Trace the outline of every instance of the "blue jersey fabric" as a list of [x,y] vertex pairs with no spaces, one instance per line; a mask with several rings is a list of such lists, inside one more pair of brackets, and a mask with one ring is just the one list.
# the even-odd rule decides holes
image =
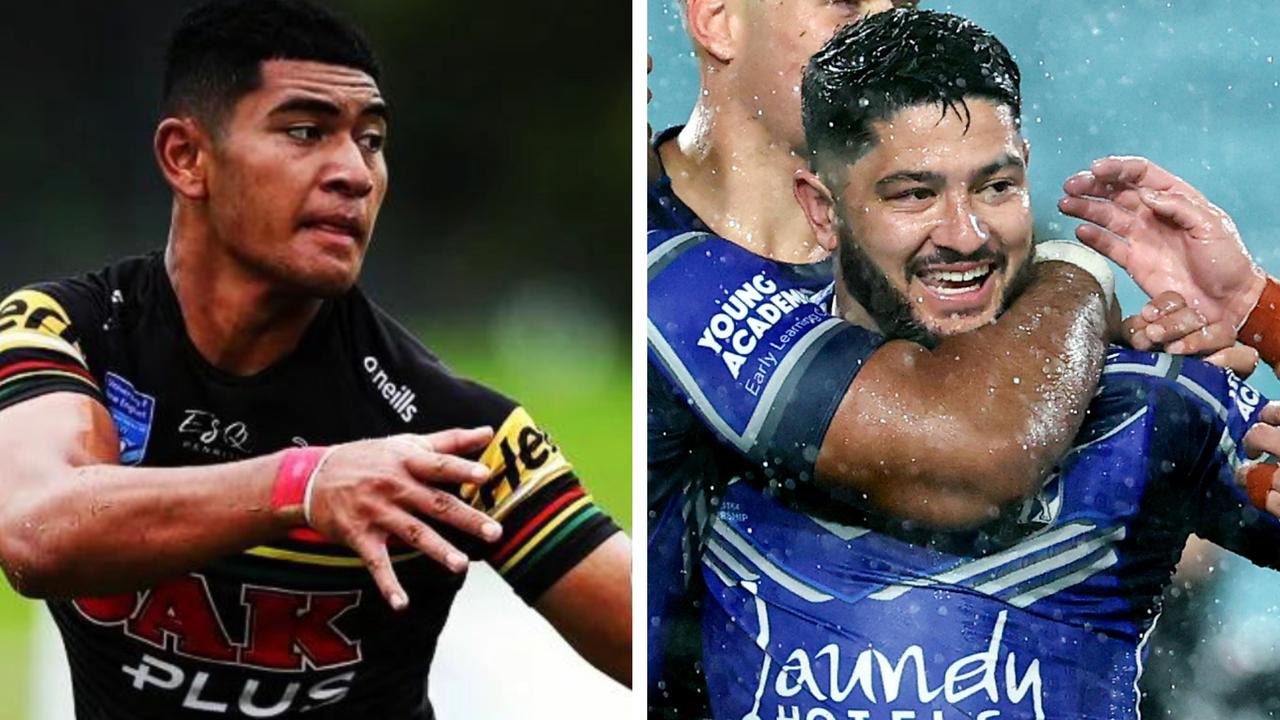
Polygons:
[[[831,283],[832,263],[794,264],[775,262],[714,235],[674,193],[666,175],[649,187],[648,218],[648,368],[649,672],[651,701],[667,696],[676,704],[673,683],[702,684],[696,670],[699,636],[697,605],[700,594],[698,564],[702,533],[719,489],[713,483],[732,467],[746,463],[801,480],[811,477],[816,456],[836,408],[863,362],[882,341],[877,335],[835,318],[809,299]],[[679,127],[659,134],[657,145],[674,136]]]
[[949,720],[953,718],[1070,718],[1109,720],[1136,718],[1145,639],[1156,622],[1161,594],[1192,531],[1264,566],[1280,565],[1280,523],[1250,505],[1233,472],[1244,459],[1241,440],[1266,400],[1234,376],[1195,360],[1114,349],[1078,440],[1039,493],[989,527],[971,533],[926,536],[873,518],[854,518],[816,502],[803,510],[775,496],[759,478],[731,480],[709,524],[702,564],[707,593],[703,611],[704,651],[713,716],[719,720]]

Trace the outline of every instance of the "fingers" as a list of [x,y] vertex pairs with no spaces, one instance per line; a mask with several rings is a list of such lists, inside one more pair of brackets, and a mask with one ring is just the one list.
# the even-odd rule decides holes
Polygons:
[[447,454],[415,448],[407,451],[404,460],[404,468],[414,478],[421,482],[435,484],[444,483],[453,484],[485,482],[490,476],[490,471],[484,464]]
[[1110,201],[1085,197],[1068,196],[1059,199],[1058,208],[1063,214],[1095,224],[1119,236],[1127,237],[1133,227],[1135,219],[1133,213]]
[[1136,211],[1143,205],[1137,189],[1129,185],[1118,185],[1113,183],[1101,181],[1091,173],[1086,171],[1072,176],[1066,180],[1062,188],[1070,197],[1088,197],[1106,200],[1110,201],[1131,212]]
[[495,432],[489,427],[480,427],[471,429],[453,429],[422,436],[418,436],[425,449],[437,453],[457,455],[471,453],[484,449],[492,440]]
[[1130,247],[1127,242],[1095,225],[1081,225],[1076,228],[1075,235],[1082,243],[1105,256],[1127,271],[1130,254]]
[[1095,178],[1106,183],[1125,184],[1161,192],[1173,190],[1186,191],[1191,188],[1186,182],[1146,158],[1130,156],[1111,156],[1096,160],[1091,164],[1090,171]]
[[1190,231],[1200,231],[1207,232],[1213,219],[1209,214],[1206,208],[1198,204],[1181,192],[1165,192],[1143,191],[1140,195],[1143,202],[1155,215],[1179,228]]
[[1162,292],[1150,300],[1141,310],[1141,316],[1148,322],[1152,322],[1158,319],[1162,314],[1171,313],[1186,307],[1185,298],[1179,293],[1171,290]]
[[450,493],[419,485],[407,487],[401,507],[412,511],[423,518],[430,518],[453,527],[492,543],[501,537],[502,529],[500,525],[486,515]]
[[1280,456],[1280,428],[1265,422],[1261,422],[1252,426],[1244,436],[1243,443],[1247,456],[1251,459],[1256,459],[1265,453]]
[[1206,361],[1219,367],[1230,370],[1242,379],[1248,379],[1258,367],[1259,355],[1255,349],[1241,345],[1236,345],[1216,352],[1206,357]]
[[[1205,327],[1208,323],[1204,317],[1195,309],[1182,306],[1160,312],[1155,319],[1148,321],[1145,331],[1152,342],[1170,344],[1181,340]],[[1223,347],[1234,342],[1234,334],[1228,341]],[[1212,348],[1216,350],[1221,348]]]
[[1246,377],[1256,367],[1256,352],[1242,346],[1235,346],[1235,329],[1227,322],[1208,323],[1200,312],[1188,306],[1183,296],[1175,291],[1165,291],[1154,298],[1136,315],[1126,319],[1122,325],[1123,336],[1135,350],[1162,350],[1176,354],[1197,355],[1209,355],[1208,361]]
[[[1165,351],[1174,354],[1204,356],[1231,349],[1235,341],[1235,329],[1228,323],[1219,321],[1205,326],[1177,340],[1165,343]],[[1237,355],[1230,351],[1227,356],[1231,364],[1225,367],[1233,368],[1236,362],[1244,363],[1243,355]]]
[[1134,315],[1124,320],[1121,325],[1121,341],[1126,343],[1131,348],[1141,351],[1148,351],[1159,350],[1145,333],[1145,329],[1148,323],[1141,315]]
[[438,533],[421,520],[400,509],[390,510],[383,522],[388,532],[412,547],[455,573],[462,573],[467,569],[469,562],[467,556],[447,541]]
[[1273,401],[1265,405],[1259,415],[1261,421],[1273,425],[1280,425],[1280,401]]
[[394,610],[400,611],[407,607],[408,597],[394,571],[384,537],[380,537],[375,533],[369,533],[357,542],[351,543],[352,548],[364,561],[383,597]]

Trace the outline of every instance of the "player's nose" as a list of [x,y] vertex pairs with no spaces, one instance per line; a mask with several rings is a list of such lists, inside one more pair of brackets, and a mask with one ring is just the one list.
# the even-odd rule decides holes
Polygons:
[[368,195],[374,190],[374,175],[373,162],[354,140],[341,144],[334,152],[323,170],[322,189],[358,199]]
[[990,237],[986,225],[975,211],[971,204],[965,200],[954,200],[949,202],[944,218],[935,228],[932,239],[935,246],[948,248],[964,255],[970,255],[986,245]]

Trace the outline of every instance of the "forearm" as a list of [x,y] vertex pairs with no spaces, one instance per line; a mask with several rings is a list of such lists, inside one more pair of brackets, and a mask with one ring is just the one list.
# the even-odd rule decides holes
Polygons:
[[1095,388],[1105,354],[1106,303],[1096,282],[1090,274],[1062,262],[1037,265],[1037,279],[995,323],[973,332],[947,337],[933,350],[903,342],[888,343],[872,357],[841,405],[817,460],[818,481],[839,493],[856,493],[877,509],[905,519],[937,526],[968,525],[990,516],[998,506],[1030,493],[1069,446]]
[[534,606],[581,656],[597,668],[622,684],[631,687],[631,558],[630,539],[619,531],[596,549],[534,602]]
[[3,512],[4,541],[0,541],[6,572],[17,591],[35,597],[95,596],[139,589],[158,579],[197,568],[218,557],[238,552],[277,537],[298,521],[273,512],[270,507],[271,487],[279,455],[235,463],[204,467],[172,468],[129,468],[103,464],[56,468],[16,467],[14,473],[40,473],[41,482],[21,482],[23,490],[9,494]]

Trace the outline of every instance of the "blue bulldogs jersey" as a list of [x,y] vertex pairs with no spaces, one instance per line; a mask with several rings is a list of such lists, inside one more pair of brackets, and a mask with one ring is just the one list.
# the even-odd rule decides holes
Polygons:
[[[648,287],[649,589],[650,703],[680,705],[678,684],[702,685],[693,667],[698,655],[697,558],[712,499],[718,489],[711,484],[728,467],[745,461],[803,479],[811,476],[816,455],[837,406],[862,363],[882,341],[878,336],[830,316],[809,298],[831,283],[832,265],[828,262],[801,265],[775,262],[714,235],[674,193],[665,176],[649,187]],[[658,136],[658,144],[679,130],[675,128]]]
[[1118,349],[1112,352],[1077,445],[1063,458],[1040,492],[987,529],[962,534],[930,535],[864,516],[856,521],[816,502],[802,512],[776,498],[766,482],[731,480],[710,523],[701,564],[707,588],[703,616],[705,666],[713,713],[718,720],[919,720],[1047,718],[1112,720],[1136,717],[1145,639],[1156,623],[1160,597],[1189,534],[1193,532],[1270,568],[1280,565],[1280,522],[1251,506],[1232,472],[1245,460],[1240,441],[1266,400],[1234,376],[1195,360]]

